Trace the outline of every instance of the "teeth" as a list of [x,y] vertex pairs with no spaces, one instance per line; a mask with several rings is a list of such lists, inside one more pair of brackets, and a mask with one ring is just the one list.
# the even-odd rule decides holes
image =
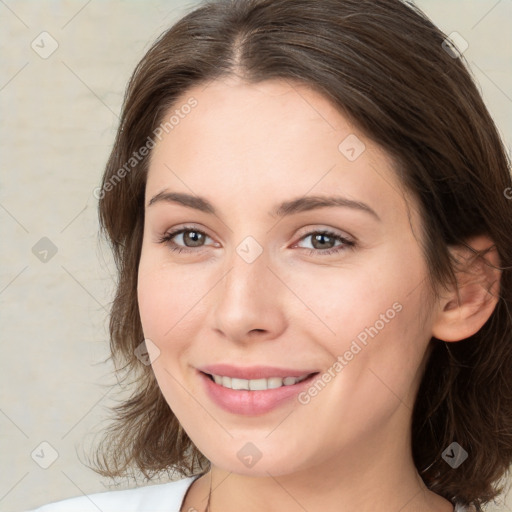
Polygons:
[[[232,378],[231,379],[231,386],[228,386],[236,390],[241,390],[246,389],[244,390],[249,390],[249,383],[250,381],[244,379]],[[227,377],[223,377],[223,386],[224,384],[224,380]]]
[[251,380],[227,377],[227,376],[212,375],[215,383],[227,388],[238,390],[263,390],[279,388],[279,387],[293,385],[307,378],[310,375],[306,375],[299,377],[288,377],[282,378],[276,377],[257,379],[251,379]]

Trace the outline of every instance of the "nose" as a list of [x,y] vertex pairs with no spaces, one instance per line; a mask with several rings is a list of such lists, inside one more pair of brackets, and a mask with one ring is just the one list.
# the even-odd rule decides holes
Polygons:
[[215,288],[211,299],[214,306],[214,312],[213,316],[214,328],[218,333],[236,343],[245,343],[257,340],[266,340],[278,338],[286,328],[286,301],[290,302],[290,291],[287,298],[286,288],[282,281],[276,276],[276,272],[271,268],[265,251],[252,262],[247,261],[234,250],[227,272]]

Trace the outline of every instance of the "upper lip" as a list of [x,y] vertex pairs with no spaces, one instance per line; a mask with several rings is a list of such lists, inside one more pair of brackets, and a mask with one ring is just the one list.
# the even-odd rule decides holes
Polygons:
[[287,377],[299,377],[319,372],[318,370],[306,369],[293,369],[280,367],[264,366],[259,366],[241,367],[228,364],[215,364],[196,368],[200,371],[212,375],[225,376],[229,377],[249,380],[276,377],[284,378]]

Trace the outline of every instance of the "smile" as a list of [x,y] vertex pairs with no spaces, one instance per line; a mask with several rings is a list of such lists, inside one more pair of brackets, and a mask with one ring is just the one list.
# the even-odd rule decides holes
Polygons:
[[[298,372],[286,370],[280,371],[270,367],[249,370],[244,368],[236,370],[230,367],[229,374],[237,373],[238,377],[222,375],[223,372],[227,373],[226,368],[221,369],[220,364],[215,373],[208,373],[203,370],[197,370],[196,374],[202,383],[205,394],[214,404],[228,412],[239,415],[252,416],[268,413],[277,408],[290,404],[296,406],[300,403],[294,399],[315,380],[320,372],[309,373],[302,371]],[[254,378],[246,379],[240,377],[243,374],[252,373]],[[276,373],[295,373],[295,375],[287,375],[275,376]]]
[[207,374],[215,383],[225,388],[236,390],[240,390],[259,391],[279,388],[285,386],[289,386],[294,385],[304,380],[311,375],[307,374],[300,377],[275,377],[255,379],[249,379],[233,378],[228,376],[212,375]]

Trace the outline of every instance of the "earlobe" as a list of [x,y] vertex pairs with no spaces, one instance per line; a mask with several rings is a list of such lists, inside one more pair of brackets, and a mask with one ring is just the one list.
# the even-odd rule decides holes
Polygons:
[[493,242],[489,237],[483,235],[468,240],[468,245],[483,254],[479,256],[465,246],[458,246],[450,250],[458,262],[455,272],[457,279],[457,288],[450,288],[444,296],[438,300],[438,308],[435,320],[432,327],[432,336],[443,341],[459,341],[467,338],[479,331],[489,318],[494,310],[499,298],[501,272],[499,255]]

